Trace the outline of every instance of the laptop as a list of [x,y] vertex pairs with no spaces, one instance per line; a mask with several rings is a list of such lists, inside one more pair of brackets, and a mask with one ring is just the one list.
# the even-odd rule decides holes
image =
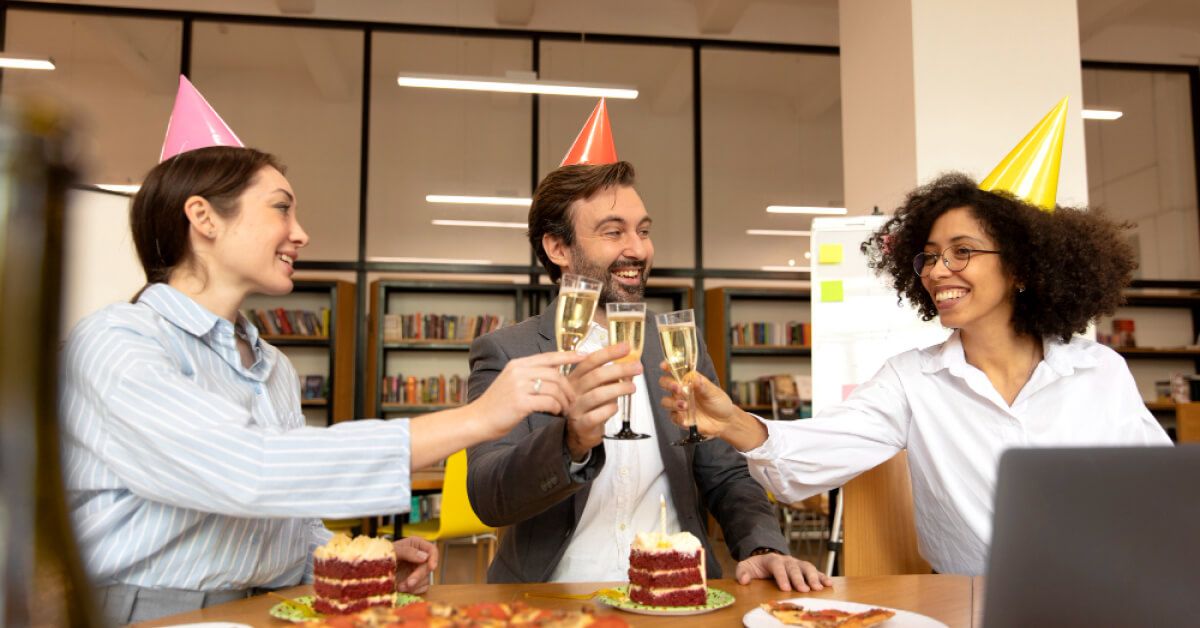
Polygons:
[[1172,447],[1009,450],[1002,456],[998,470],[993,533],[987,572],[983,627],[990,628],[1041,626],[1200,626],[1200,444]]

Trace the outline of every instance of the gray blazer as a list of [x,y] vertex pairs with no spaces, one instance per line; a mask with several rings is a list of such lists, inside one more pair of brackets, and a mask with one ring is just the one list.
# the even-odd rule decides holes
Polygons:
[[[536,413],[525,418],[507,436],[472,447],[468,454],[468,491],[471,504],[482,521],[494,527],[511,526],[502,539],[499,551],[489,570],[488,582],[546,582],[561,559],[585,506],[592,481],[606,462],[603,444],[593,449],[588,466],[573,475],[569,470],[570,455],[565,443],[566,421],[562,417]],[[743,457],[724,441],[717,440],[683,448],[669,444],[685,433],[670,421],[669,413],[659,405],[663,392],[657,384],[663,357],[652,315],[648,315],[642,362],[651,400],[660,449],[680,527],[701,539],[706,548],[708,577],[721,578],[721,570],[708,544],[706,509],[714,515],[735,558],[742,561],[760,546],[787,553],[787,547],[772,507],[763,489],[751,478]],[[554,302],[541,315],[475,339],[470,352],[469,399],[475,400],[487,389],[509,360],[556,349],[554,330]],[[698,370],[715,381],[714,365],[700,338]]]

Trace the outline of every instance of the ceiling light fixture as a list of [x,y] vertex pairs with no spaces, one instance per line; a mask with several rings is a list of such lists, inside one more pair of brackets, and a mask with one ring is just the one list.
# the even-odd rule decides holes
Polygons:
[[600,97],[619,99],[637,99],[639,90],[628,86],[541,80],[534,78],[508,78],[415,73],[405,72],[396,77],[399,86],[444,89],[571,96]]
[[95,184],[95,187],[107,191],[126,194],[136,194],[140,188],[140,184]]
[[371,257],[367,259],[368,262],[391,263],[409,263],[432,264],[485,265],[491,265],[495,263],[490,260],[469,259],[432,258],[418,257]]
[[1083,119],[1098,120],[1105,120],[1107,121],[1120,119],[1123,115],[1123,111],[1111,110],[1089,109],[1082,109],[1082,115]]
[[438,226],[486,227],[491,228],[528,229],[527,223],[519,222],[486,221],[478,220],[460,220],[434,219],[431,223]]
[[4,54],[0,52],[0,68],[40,70],[55,70],[56,66],[51,58],[47,57],[34,57]]
[[771,205],[766,208],[767,213],[790,214],[832,215],[847,215],[848,212],[846,208],[838,207],[795,206],[780,205]]
[[432,194],[426,195],[425,200],[430,203],[455,204],[509,206],[530,207],[532,198],[516,197],[469,196],[465,195],[437,195]]
[[767,236],[807,237],[811,236],[811,231],[803,230],[788,230],[766,229],[746,229],[746,235]]

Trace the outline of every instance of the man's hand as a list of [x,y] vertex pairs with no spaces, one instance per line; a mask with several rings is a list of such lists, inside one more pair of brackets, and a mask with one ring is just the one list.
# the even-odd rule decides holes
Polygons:
[[613,361],[629,354],[629,347],[625,342],[595,351],[575,366],[569,377],[570,385],[576,394],[576,398],[565,414],[567,421],[567,444],[573,460],[582,461],[589,451],[603,441],[605,423],[617,412],[617,400],[620,396],[634,393],[635,386],[631,379],[642,372],[642,365],[638,362],[619,364],[608,364]]
[[813,564],[796,558],[775,553],[768,553],[747,558],[737,564],[735,577],[740,584],[748,584],[753,579],[774,578],[779,589],[786,592],[794,590],[800,592],[819,591],[826,587],[832,587],[833,583],[831,578],[819,572]]
[[439,557],[436,545],[419,537],[408,537],[394,542],[394,548],[398,559],[396,578],[397,591],[412,594],[422,594],[429,589],[430,575],[438,566]]

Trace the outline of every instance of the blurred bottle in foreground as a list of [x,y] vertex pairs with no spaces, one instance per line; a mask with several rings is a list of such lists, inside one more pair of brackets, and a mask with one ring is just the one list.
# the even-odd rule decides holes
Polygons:
[[57,406],[57,393],[64,205],[68,186],[75,175],[67,159],[68,135],[63,119],[52,109],[37,106],[18,111],[0,111],[0,339],[0,515],[0,622],[6,626],[90,626],[102,623],[90,604],[90,585],[81,564],[65,503]]

